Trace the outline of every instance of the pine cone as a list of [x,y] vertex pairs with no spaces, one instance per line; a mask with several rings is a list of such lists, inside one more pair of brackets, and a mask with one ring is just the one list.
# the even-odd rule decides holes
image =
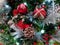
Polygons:
[[23,32],[24,32],[24,37],[28,38],[29,39],[33,38],[34,36],[34,28],[30,27],[26,28]]

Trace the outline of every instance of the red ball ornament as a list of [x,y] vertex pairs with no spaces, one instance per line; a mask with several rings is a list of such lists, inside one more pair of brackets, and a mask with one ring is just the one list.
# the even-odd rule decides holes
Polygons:
[[19,20],[17,24],[16,24],[18,28],[23,29],[24,29],[24,25],[21,19],[20,22]]
[[18,12],[21,14],[26,14],[28,11],[28,9],[26,5],[22,3],[23,4],[18,5],[17,8]]
[[33,13],[34,17],[37,18],[43,16],[45,19],[46,15],[46,10],[45,12],[44,8],[36,8]]
[[14,9],[13,12],[13,16],[16,16],[18,14],[18,10],[16,9]]
[[27,28],[31,26],[30,24],[26,24],[21,20],[19,21],[18,22],[16,25],[18,28],[23,29]]

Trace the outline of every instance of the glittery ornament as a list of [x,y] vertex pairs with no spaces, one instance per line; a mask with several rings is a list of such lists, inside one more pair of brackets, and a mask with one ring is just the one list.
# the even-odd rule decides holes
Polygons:
[[36,18],[44,19],[46,16],[46,10],[45,12],[44,8],[36,8],[33,13],[33,17]]
[[17,8],[18,12],[21,14],[26,14],[28,11],[28,9],[26,5],[22,3],[23,4],[18,5]]

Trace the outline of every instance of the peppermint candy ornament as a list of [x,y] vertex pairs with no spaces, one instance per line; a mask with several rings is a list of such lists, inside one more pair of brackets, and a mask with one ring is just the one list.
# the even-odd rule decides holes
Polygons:
[[46,16],[46,10],[45,12],[44,8],[36,8],[33,13],[33,17],[36,18],[44,19]]
[[21,14],[26,14],[28,11],[28,9],[26,5],[22,3],[23,4],[18,5],[17,8],[18,12]]

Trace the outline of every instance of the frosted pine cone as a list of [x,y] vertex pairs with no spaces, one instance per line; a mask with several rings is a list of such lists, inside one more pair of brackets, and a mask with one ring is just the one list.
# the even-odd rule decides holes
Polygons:
[[29,38],[27,39],[31,38],[30,39],[34,37],[34,28],[30,27],[26,28],[23,32],[24,32],[24,37]]

